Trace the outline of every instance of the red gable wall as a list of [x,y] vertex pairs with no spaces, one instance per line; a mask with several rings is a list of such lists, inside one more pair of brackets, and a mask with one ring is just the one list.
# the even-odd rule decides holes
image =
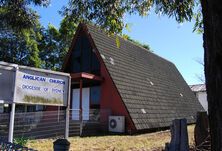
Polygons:
[[[109,110],[111,111],[111,115],[121,116],[125,116],[125,120],[126,120],[125,124],[126,128],[126,132],[131,133],[132,133],[136,130],[134,125],[126,108],[111,78],[104,64],[100,58],[101,66],[101,75],[104,79],[101,86],[101,100],[100,109],[105,111]],[[107,115],[103,112],[100,113],[103,115],[100,115],[101,117],[102,122],[107,122],[108,124],[108,119]]]
[[[87,30],[86,26],[83,25],[82,27],[77,30],[76,34],[83,34],[80,32],[84,32],[88,37],[92,47],[96,50],[95,52],[97,57],[98,57],[100,64],[101,77],[104,79],[101,83],[101,98],[100,105],[101,113],[100,118],[101,116],[101,122],[105,124],[106,125],[108,125],[108,116],[111,115],[121,116],[125,116],[125,120],[126,132],[130,133],[136,131],[136,129],[124,104],[116,87],[113,82],[105,65],[93,41],[93,40]],[[75,43],[75,40],[78,35],[75,35],[75,36],[70,49],[67,55],[66,59],[64,63],[63,69],[66,67],[69,61],[71,52]],[[82,30],[79,29],[83,28],[82,29]]]

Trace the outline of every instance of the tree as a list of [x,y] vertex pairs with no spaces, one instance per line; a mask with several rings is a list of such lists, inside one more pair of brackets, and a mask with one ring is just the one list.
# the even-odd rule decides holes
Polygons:
[[73,22],[70,22],[65,18],[62,20],[60,29],[58,30],[50,24],[47,29],[46,29],[40,25],[39,21],[39,17],[37,13],[30,6],[42,6],[47,7],[49,3],[49,0],[0,0],[0,45],[1,43],[0,52],[0,60],[25,65],[44,68],[49,69],[56,70],[60,69],[63,59],[68,49],[72,39],[76,26]]
[[204,44],[204,54],[205,74],[208,104],[210,131],[212,143],[212,150],[214,151],[218,150],[222,150],[222,92],[221,94],[222,88],[222,33],[222,29],[221,31],[222,23],[222,2],[218,0],[201,0],[203,18],[204,30],[203,38]]
[[38,42],[41,38],[40,31],[41,27],[39,23],[39,18],[36,12],[33,11],[30,7],[30,5],[47,6],[49,0],[1,0],[0,3],[0,46],[1,44],[0,51],[0,59],[6,61],[26,65],[37,67],[40,67],[41,63],[39,56]]
[[74,34],[78,25],[73,22],[69,22],[66,18],[64,18],[61,23],[59,29],[56,29],[53,25],[49,25],[47,29],[45,29],[43,28],[41,32],[42,38],[39,42],[39,46],[38,44],[39,50],[40,50],[39,55],[42,61],[42,63],[41,67],[46,69],[57,70],[61,69],[64,59],[65,56],[68,51],[70,45]]
[[52,25],[49,25],[47,29],[43,28],[41,31],[42,38],[41,39],[39,42],[38,46],[39,50],[39,56],[42,62],[41,67],[42,68],[54,70],[57,70],[60,66],[61,59],[60,58],[61,52],[62,50],[60,48],[60,34],[58,30]]
[[49,0],[1,0],[0,3],[0,29],[2,30],[6,28],[7,27],[8,29],[12,29],[15,31],[20,31],[24,29],[31,29],[39,23],[35,22],[37,21],[39,17],[36,12],[31,9],[30,7],[31,5],[42,6],[48,6],[49,2]]
[[[204,32],[203,36],[204,46],[204,55],[205,71],[206,85],[208,96],[209,115],[210,131],[212,143],[212,151],[222,150],[222,92],[221,94],[222,86],[222,27],[222,18],[221,20],[222,12],[222,2],[219,0],[201,0],[201,2],[192,0],[121,0],[106,1],[94,0],[85,1],[79,0],[69,0],[68,6],[64,7],[61,13],[65,16],[70,20],[87,22],[91,21],[112,33],[121,33],[122,29],[127,26],[123,18],[125,13],[133,14],[134,13],[138,13],[140,16],[147,15],[151,7],[155,7],[156,13],[161,13],[166,15],[170,17],[174,17],[178,22],[190,21],[195,16],[197,22],[194,27],[201,29],[204,25]],[[201,13],[201,9],[195,9],[201,5],[202,9],[202,15]]]
[[37,67],[40,67],[41,61],[38,55],[39,55],[38,45],[37,41],[41,38],[41,36],[37,30],[39,29],[34,29],[18,31],[13,31],[12,29],[6,28],[4,29],[6,30],[1,30],[0,33],[0,60],[3,60],[8,62]]

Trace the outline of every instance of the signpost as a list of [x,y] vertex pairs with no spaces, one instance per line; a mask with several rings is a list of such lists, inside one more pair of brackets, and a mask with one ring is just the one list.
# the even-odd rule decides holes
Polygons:
[[62,106],[66,106],[66,128],[65,137],[68,138],[69,128],[69,117],[70,85],[71,81],[70,79],[70,75],[65,73],[52,71],[23,66],[16,65],[3,62],[0,62],[0,99],[12,105],[10,116],[9,135],[9,142],[13,141],[14,118],[15,112],[15,104],[28,104],[45,105]]

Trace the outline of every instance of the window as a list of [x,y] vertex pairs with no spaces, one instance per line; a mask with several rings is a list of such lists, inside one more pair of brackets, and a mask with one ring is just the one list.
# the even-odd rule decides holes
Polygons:
[[87,38],[88,37],[82,37],[82,72],[90,72],[91,64],[90,66],[91,62],[91,49],[90,44]]
[[99,105],[100,104],[100,100],[101,90],[100,86],[93,86],[95,87],[91,87],[90,90],[90,100],[92,105]]
[[76,43],[72,52],[71,68],[71,72],[75,73],[84,72],[90,73],[98,75],[100,75],[100,63],[96,55],[92,50],[89,39],[86,36],[82,35],[82,36],[77,38]]
[[92,69],[91,69],[93,74],[99,75],[100,71],[100,64],[98,59],[95,53],[92,53]]
[[43,111],[45,107],[46,106],[40,105],[36,105],[36,111]]
[[78,58],[74,58],[73,60],[72,71],[75,73],[81,72],[80,65],[81,58],[79,56]]
[[81,61],[81,38],[78,38],[75,45],[74,50],[72,52],[72,71],[75,73],[77,73],[81,71],[80,69]]
[[36,106],[34,105],[27,105],[27,112],[35,112],[36,110]]
[[25,112],[25,105],[19,105],[21,104],[17,105],[16,104],[15,111],[16,113],[20,113]]

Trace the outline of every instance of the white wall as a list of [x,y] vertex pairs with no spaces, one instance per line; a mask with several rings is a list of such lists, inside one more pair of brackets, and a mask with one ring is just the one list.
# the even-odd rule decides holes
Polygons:
[[208,107],[207,96],[206,92],[197,92],[197,94],[196,95],[199,101],[205,110],[208,112]]

